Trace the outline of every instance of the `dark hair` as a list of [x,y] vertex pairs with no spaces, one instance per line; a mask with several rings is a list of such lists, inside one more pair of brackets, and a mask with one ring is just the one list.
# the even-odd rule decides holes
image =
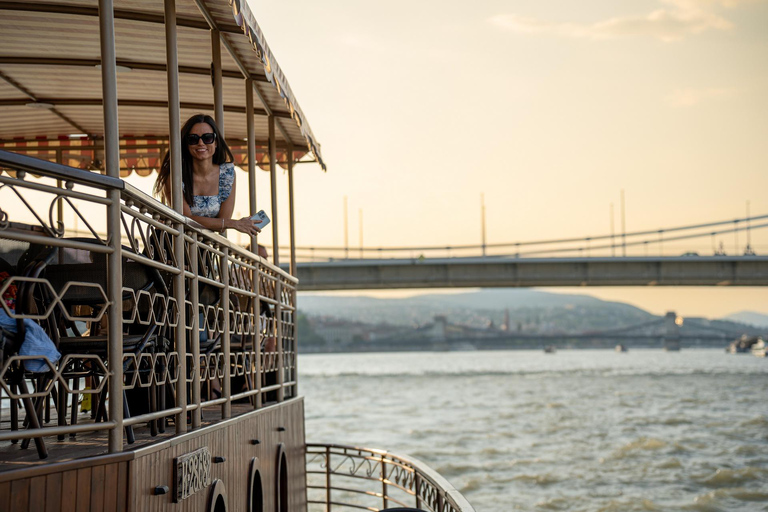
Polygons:
[[[183,197],[190,206],[193,204],[194,189],[193,180],[193,160],[186,139],[195,124],[207,123],[216,135],[216,149],[213,156],[213,163],[220,164],[234,161],[233,154],[221,134],[213,118],[205,114],[196,114],[188,119],[181,129],[181,161],[183,192]],[[168,186],[170,182],[170,150],[165,154],[154,188],[154,193],[164,203],[170,205],[170,198],[167,194]]]

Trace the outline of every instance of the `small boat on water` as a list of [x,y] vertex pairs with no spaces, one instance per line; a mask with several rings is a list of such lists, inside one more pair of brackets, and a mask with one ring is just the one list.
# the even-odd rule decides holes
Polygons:
[[732,354],[747,354],[752,352],[753,348],[762,341],[764,345],[764,340],[759,336],[750,336],[745,334],[730,343],[726,348],[726,352]]
[[754,343],[751,347],[751,352],[753,356],[760,357],[766,357],[766,342],[763,338],[758,338],[757,342]]
[[[473,512],[472,506],[441,476],[417,460],[370,448],[305,442],[304,399],[298,392],[296,276],[293,179],[295,165],[311,161],[325,168],[318,143],[246,0],[32,0],[0,3],[0,106],[4,122],[0,127],[0,405],[0,512],[91,510],[245,512],[300,512],[345,507],[375,511],[406,506],[434,512]],[[195,135],[205,145],[226,140],[241,174],[238,188],[249,190],[249,216],[257,214],[256,195],[257,168],[269,171],[273,255],[259,256],[255,236],[239,244],[183,216],[181,149],[180,123],[200,111],[212,115],[220,132]],[[170,208],[128,182],[131,175],[150,176],[160,168],[165,154],[170,154]],[[278,165],[286,171],[289,255],[278,253]],[[89,412],[80,406],[84,396],[90,397]]]

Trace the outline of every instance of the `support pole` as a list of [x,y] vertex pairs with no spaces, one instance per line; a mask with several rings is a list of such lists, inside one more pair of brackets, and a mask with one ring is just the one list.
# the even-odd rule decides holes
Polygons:
[[622,256],[626,258],[626,236],[625,213],[625,202],[624,191],[622,188],[621,193],[621,217],[622,239]]
[[344,212],[344,255],[345,259],[349,259],[349,248],[348,225],[348,200],[347,196],[344,196],[344,204],[343,202]]
[[[248,162],[249,192],[249,211],[251,217],[257,213],[256,176],[256,156],[254,110],[254,81],[249,78],[245,80],[246,94],[247,155]],[[256,268],[252,272],[252,280],[257,297],[252,303],[253,313],[256,324],[254,355],[252,372],[255,387],[258,391],[255,398],[254,405],[257,409],[261,407],[262,400],[261,391],[261,360],[262,356],[261,345],[262,334],[261,329],[261,319],[260,312],[261,308],[260,295],[260,264],[257,260],[254,264]],[[253,235],[250,239],[250,248],[251,252],[258,255],[258,237]]]
[[221,49],[220,32],[216,29],[211,29],[212,60],[212,78],[214,97],[214,119],[220,132],[222,138],[225,138],[224,114],[223,95],[222,76]]
[[194,277],[190,280],[190,313],[191,321],[190,342],[192,353],[193,364],[191,369],[192,373],[191,395],[192,403],[196,406],[192,414],[192,428],[197,430],[201,425],[202,413],[200,405],[201,399],[200,367],[201,363],[199,338],[200,340],[199,309],[199,275],[197,269],[199,268],[198,257],[198,244],[199,240],[196,232],[190,231],[191,238],[190,265]]
[[278,276],[276,283],[276,295],[277,303],[275,307],[275,332],[277,348],[277,374],[279,387],[277,395],[278,397],[278,402],[283,402],[285,397],[285,361],[284,352],[283,329],[283,321],[282,304],[283,300],[282,285],[282,278]]
[[221,297],[224,320],[221,349],[224,360],[224,373],[222,385],[222,398],[226,399],[221,408],[222,419],[229,419],[231,416],[231,347],[230,302],[230,291],[229,274],[230,270],[229,249],[228,245],[222,245],[221,248],[223,253],[221,257],[220,276],[221,281],[224,286],[221,292]]
[[754,252],[751,247],[751,222],[750,224],[751,219],[750,214],[750,201],[746,201],[746,218],[747,228],[746,232],[747,240],[747,244],[745,248],[744,255],[754,255]]
[[290,239],[290,264],[289,271],[291,275],[297,276],[296,261],[295,230],[295,215],[294,192],[294,174],[293,145],[289,143],[287,149],[288,161],[287,159],[288,171],[289,215]]
[[[248,177],[249,205],[249,215],[253,217],[257,212],[256,182],[255,141],[254,104],[254,84],[252,79],[245,79],[246,109],[247,145]],[[257,240],[257,236],[250,236],[250,251],[256,254],[258,253]]]
[[[110,189],[107,194],[111,202],[107,208],[107,227],[109,235],[109,244],[112,250],[107,259],[107,291],[109,300],[108,315],[108,364],[110,376],[108,386],[108,409],[109,419],[115,423],[108,436],[108,448],[110,453],[120,452],[123,448],[123,384],[122,307],[122,267],[120,190]],[[108,176],[119,178],[119,135],[114,18],[114,8],[112,0],[99,0],[100,39],[102,82],[103,110],[105,133],[105,149],[106,171]]]
[[359,245],[360,247],[359,258],[362,259],[364,258],[364,254],[363,231],[363,212],[362,208],[359,208]]
[[275,118],[274,115],[268,115],[268,141],[269,163],[271,197],[272,219],[273,261],[276,266],[279,266],[279,252],[278,229],[277,183],[276,176],[277,159],[276,150]]
[[[60,198],[57,202],[57,221],[59,226],[63,226],[64,222],[63,215],[63,205],[64,201]],[[63,165],[63,155],[60,151],[56,151],[56,162],[61,165]],[[60,179],[57,179],[56,183],[57,188],[62,188],[64,182]]]
[[[178,213],[183,213],[182,178],[181,162],[180,107],[176,17],[175,0],[165,0],[164,4],[167,71],[169,135],[169,149],[171,173],[171,207]],[[187,431],[186,410],[187,404],[186,371],[186,315],[180,312],[186,310],[184,263],[184,226],[180,221],[173,225],[180,233],[174,237],[173,249],[175,258],[182,272],[173,278],[173,293],[180,313],[177,325],[174,330],[175,349],[178,354],[179,368],[179,379],[176,391],[176,406],[182,409],[175,417],[175,426],[177,435]],[[198,270],[193,268],[193,273]]]
[[485,257],[486,255],[486,215],[484,198],[484,194],[481,194],[481,226],[482,248],[482,256]]
[[610,205],[610,222],[611,244],[611,257],[615,256],[615,248],[614,225],[614,205],[612,202]]

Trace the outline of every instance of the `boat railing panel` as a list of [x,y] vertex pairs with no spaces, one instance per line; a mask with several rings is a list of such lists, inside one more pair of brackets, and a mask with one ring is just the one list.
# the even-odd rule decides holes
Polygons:
[[[8,318],[36,322],[63,354],[58,362],[48,360],[43,372],[33,373],[25,366],[26,355],[4,352],[0,375],[0,443],[51,436],[64,436],[108,429],[124,429],[125,442],[132,443],[136,428],[148,427],[152,435],[163,432],[171,422],[188,417],[191,430],[205,422],[205,409],[220,405],[220,418],[228,418],[233,400],[249,401],[254,409],[297,396],[295,320],[297,279],[255,254],[200,226],[123,181],[0,150],[0,258],[13,275],[0,286],[0,296],[21,287],[30,299],[15,311],[3,300],[2,311]],[[115,235],[121,237],[121,303],[109,302],[106,255],[114,252],[110,242]],[[108,418],[109,379],[122,379],[123,417]],[[122,232],[104,234],[108,209],[119,209]],[[17,414],[18,406],[31,399],[41,425],[30,429],[31,413]],[[121,323],[122,340],[107,339],[107,324],[112,321]],[[107,356],[112,349],[122,351],[122,367],[110,369]],[[119,205],[109,200],[109,190],[120,190]],[[187,401],[177,403],[177,392],[184,385]],[[182,259],[173,248],[183,242]],[[183,279],[184,287],[174,286],[174,279]],[[83,402],[92,402],[88,413]]]
[[392,508],[407,507],[433,512],[474,512],[474,508],[446,479],[419,460],[411,457],[400,456],[381,450],[341,445],[307,443],[306,448],[306,468],[309,511],[338,510],[365,510],[378,511]]

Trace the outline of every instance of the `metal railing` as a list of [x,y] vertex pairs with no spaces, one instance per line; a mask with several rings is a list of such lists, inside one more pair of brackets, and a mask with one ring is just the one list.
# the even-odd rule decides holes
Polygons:
[[319,511],[367,510],[376,512],[392,508],[405,507],[432,512],[474,512],[474,508],[447,480],[419,460],[409,457],[395,455],[381,450],[331,444],[306,444],[306,453],[308,503],[310,512]]
[[[297,396],[295,318],[296,278],[218,234],[206,230],[123,181],[0,150],[0,264],[11,275],[0,287],[0,296],[19,291],[18,304],[0,300],[0,312],[14,320],[38,323],[60,352],[61,359],[40,358],[44,364],[42,371],[32,373],[27,365],[35,357],[19,353],[23,340],[5,329],[0,354],[0,442],[36,439],[41,457],[45,455],[42,437],[110,430],[110,451],[120,451],[122,441],[134,442],[133,425],[148,424],[153,435],[166,428],[166,419],[174,419],[177,434],[201,426],[201,412],[205,407],[221,406],[221,418],[231,417],[233,400],[248,400],[254,409]],[[89,236],[74,236],[64,221],[63,211],[86,227]],[[122,232],[104,235],[108,213],[118,213]],[[120,252],[121,269],[109,268],[107,255]],[[84,414],[80,402],[85,394],[93,400],[90,414]],[[122,334],[118,339],[107,335],[112,322]],[[24,405],[25,418],[19,418],[19,405]]]

